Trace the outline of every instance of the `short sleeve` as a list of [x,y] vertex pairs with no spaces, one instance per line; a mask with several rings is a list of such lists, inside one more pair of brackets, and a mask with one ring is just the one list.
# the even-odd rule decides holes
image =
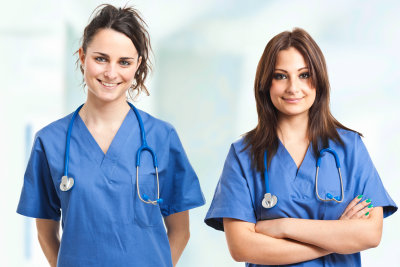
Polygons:
[[61,216],[60,201],[54,186],[46,156],[40,138],[36,137],[34,143],[24,177],[24,181],[19,203],[17,209],[17,213],[26,216],[35,218],[48,219],[59,221]]
[[223,171],[216,188],[213,200],[205,219],[205,223],[211,227],[223,231],[223,218],[231,218],[249,222],[256,223],[256,218],[253,204],[248,184],[240,164],[238,156],[233,145],[232,145],[230,149],[224,165]]
[[203,194],[201,190],[198,178],[189,161],[178,136],[174,128],[172,128],[169,135],[169,156],[166,175],[164,176],[165,182],[161,185],[160,194],[163,200],[164,201],[160,204],[162,215],[167,216],[175,213],[184,211],[204,205],[205,201]]
[[356,168],[357,175],[361,181],[360,188],[359,188],[364,196],[371,199],[374,206],[377,207],[383,207],[384,217],[387,217],[396,212],[398,208],[395,203],[391,198],[386,190],[374,165],[370,157],[365,145],[361,139],[361,138],[358,134],[357,137],[355,147],[356,162],[357,170]]

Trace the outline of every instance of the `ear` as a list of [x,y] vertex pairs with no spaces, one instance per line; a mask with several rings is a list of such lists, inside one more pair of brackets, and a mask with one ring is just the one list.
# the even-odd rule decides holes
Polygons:
[[82,47],[80,47],[78,51],[79,55],[80,62],[82,66],[84,65],[85,61],[85,55]]
[[138,59],[138,65],[137,63],[138,69],[141,64],[142,60],[142,56],[141,55]]

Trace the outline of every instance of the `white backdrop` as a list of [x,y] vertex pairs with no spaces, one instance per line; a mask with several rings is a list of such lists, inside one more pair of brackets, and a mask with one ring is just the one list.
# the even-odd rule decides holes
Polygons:
[[[213,195],[230,143],[255,126],[256,113],[252,87],[257,63],[268,40],[278,33],[297,26],[306,29],[319,44],[326,57],[332,89],[331,106],[334,116],[347,126],[363,133],[371,156],[390,195],[399,204],[400,199],[398,174],[400,170],[400,112],[398,82],[400,75],[400,52],[400,33],[399,20],[400,2],[396,1],[216,1],[141,0],[128,2],[137,7],[148,24],[154,51],[154,71],[148,82],[151,97],[141,97],[137,106],[173,124],[177,129],[189,157],[198,174],[207,202],[206,206],[191,211],[191,239],[178,266],[243,266],[243,263],[234,263],[227,250],[224,234],[208,227],[202,222]],[[93,0],[89,1],[65,0],[9,1],[1,0],[2,12],[0,19],[0,73],[1,77],[0,96],[0,146],[2,150],[0,157],[1,180],[0,195],[0,266],[47,266],[37,241],[33,220],[17,215],[16,210],[33,133],[50,122],[73,111],[85,98],[85,94],[79,85],[81,77],[74,65],[75,57],[73,53],[78,49],[79,39],[92,11],[101,1]],[[384,221],[383,239],[379,247],[362,253],[363,266],[400,266],[400,250],[397,243],[400,238],[400,220],[397,213]],[[112,1],[117,5],[124,5],[127,1]]]

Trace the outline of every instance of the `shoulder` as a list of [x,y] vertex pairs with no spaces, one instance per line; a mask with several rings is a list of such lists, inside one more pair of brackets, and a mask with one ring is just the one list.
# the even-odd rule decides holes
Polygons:
[[[160,141],[164,142],[167,140],[174,140],[179,139],[177,132],[174,126],[168,122],[167,122],[156,117],[142,110],[138,109],[137,109],[140,116],[143,122],[147,137],[148,136],[150,136],[160,140]],[[132,116],[135,116],[134,112],[132,112]]]
[[152,125],[152,127],[156,127],[159,129],[163,129],[169,131],[174,129],[174,127],[170,123],[160,119],[140,109],[137,109],[144,123],[146,123],[150,125]]
[[228,153],[228,158],[236,158],[237,161],[242,165],[247,166],[251,164],[251,160],[250,156],[249,149],[246,144],[245,139],[244,137],[241,137],[232,143],[230,149]]
[[361,137],[359,133],[353,131],[342,129],[337,129],[339,135],[344,144],[344,147],[349,148],[353,147],[361,142],[362,143]]
[[[356,139],[360,137],[360,134],[354,131],[338,128],[337,131],[339,135],[342,139],[350,140],[352,140]],[[342,140],[344,141],[346,140]]]
[[35,136],[35,140],[41,140],[39,141],[47,140],[51,140],[55,139],[59,140],[60,136],[64,136],[67,132],[68,126],[71,120],[73,113],[71,113],[66,116],[50,123],[38,131]]
[[246,145],[245,138],[242,136],[232,143],[231,147],[235,152],[237,154],[247,153],[248,148],[246,148]]
[[337,150],[338,151],[343,151],[344,156],[348,158],[349,159],[360,156],[360,154],[367,153],[367,149],[359,133],[353,131],[341,129],[337,129],[340,137],[343,142],[343,144],[332,143],[331,146]]

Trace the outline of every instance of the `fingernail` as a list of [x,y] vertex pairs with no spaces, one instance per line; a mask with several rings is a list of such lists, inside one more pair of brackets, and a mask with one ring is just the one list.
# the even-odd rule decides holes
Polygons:
[[369,212],[368,212],[364,215],[367,216],[369,215]]
[[373,206],[373,204],[371,204],[367,207],[370,208],[374,207]]
[[371,199],[367,199],[366,202],[366,203],[370,203],[371,201]]
[[364,196],[362,195],[358,195],[358,197],[356,198],[360,199]]

